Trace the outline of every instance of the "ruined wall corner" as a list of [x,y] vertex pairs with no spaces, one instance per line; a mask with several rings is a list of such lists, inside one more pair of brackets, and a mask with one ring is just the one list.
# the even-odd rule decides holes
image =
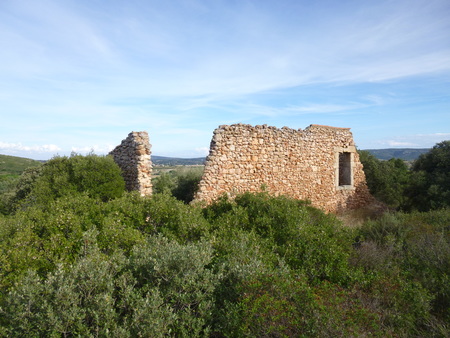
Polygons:
[[143,196],[152,194],[152,186],[151,177],[152,173],[151,152],[151,145],[149,141],[149,137],[147,131],[142,131],[138,132],[130,132],[127,138],[122,141],[116,148],[109,153],[121,169],[123,178],[124,178],[127,190],[130,191],[137,190]]

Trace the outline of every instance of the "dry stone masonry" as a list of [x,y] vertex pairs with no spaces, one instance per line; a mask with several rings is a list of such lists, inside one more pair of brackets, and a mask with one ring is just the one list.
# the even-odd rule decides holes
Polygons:
[[204,174],[195,200],[210,203],[224,193],[232,197],[243,192],[256,192],[264,190],[273,195],[286,195],[297,199],[310,200],[313,205],[325,211],[332,212],[360,207],[374,201],[367,188],[362,165],[355,147],[352,134],[349,129],[317,125],[311,125],[304,130],[296,130],[285,127],[280,129],[266,125],[256,126],[238,124],[220,126],[215,130],[211,143],[210,152],[206,162]]
[[144,131],[140,132],[131,132],[126,139],[123,140],[119,146],[109,153],[121,169],[126,185],[127,190],[131,191],[135,190],[139,191],[142,195],[151,195],[152,191],[151,174],[152,174],[151,151],[151,147],[149,140],[148,133]]
[[[368,191],[362,166],[349,128],[340,128],[317,125],[311,125],[304,130],[296,130],[285,127],[280,129],[266,125],[258,126],[236,124],[219,126],[214,132],[202,179],[195,200],[210,203],[225,193],[232,197],[240,193],[266,191],[273,195],[286,195],[297,199],[310,200],[312,205],[328,212],[336,212],[347,209],[357,208],[375,201]],[[126,139],[110,153],[121,169],[128,190],[137,190],[143,195],[152,195],[151,174],[152,169],[151,158],[151,147],[147,132],[130,132]]]

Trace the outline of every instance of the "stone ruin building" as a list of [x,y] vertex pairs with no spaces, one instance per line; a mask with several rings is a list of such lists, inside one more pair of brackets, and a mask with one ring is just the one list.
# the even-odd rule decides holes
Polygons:
[[312,205],[328,212],[333,212],[361,207],[373,201],[366,184],[364,172],[349,128],[340,128],[317,125],[311,125],[304,130],[296,130],[285,127],[280,129],[266,125],[258,126],[236,124],[220,126],[214,132],[202,179],[195,200],[210,203],[224,193],[232,196],[248,191],[253,192],[265,191],[273,195],[285,195],[298,199],[311,201]]
[[125,181],[126,189],[130,191],[135,190],[139,191],[141,195],[152,195],[152,186],[151,177],[152,173],[151,152],[151,146],[149,142],[149,137],[147,132],[143,131],[141,132],[133,132],[129,133],[128,137],[121,142],[122,143],[109,153],[114,159],[114,160],[122,170],[122,175]]
[[[214,132],[203,175],[194,202],[210,203],[225,193],[231,197],[244,192],[258,192],[265,191],[273,195],[285,195],[298,199],[311,201],[312,205],[328,212],[333,212],[361,207],[373,201],[366,184],[364,172],[349,128],[340,128],[317,125],[311,125],[304,130],[296,130],[285,127],[281,129],[265,125],[255,126],[236,124],[219,126]],[[129,190],[138,190],[144,195],[151,195],[151,175],[150,146],[146,132],[132,132],[111,154],[122,169]]]

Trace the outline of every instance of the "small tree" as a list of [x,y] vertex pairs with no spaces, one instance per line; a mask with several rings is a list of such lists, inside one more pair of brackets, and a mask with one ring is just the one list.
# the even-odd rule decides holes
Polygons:
[[33,205],[35,204],[46,205],[50,202],[61,197],[78,193],[86,193],[89,197],[98,198],[105,201],[121,196],[125,188],[125,184],[120,169],[110,156],[99,156],[92,154],[84,156],[73,154],[69,157],[54,157],[38,169],[34,168],[32,172],[25,172],[19,182],[15,200],[23,205]]
[[427,153],[420,156],[413,165],[412,169],[413,173],[413,178],[407,193],[410,200],[409,205],[410,209],[415,209],[423,211],[442,208],[450,206],[450,140],[438,143]]
[[391,159],[387,161],[381,161],[379,160],[367,151],[359,151],[360,159],[363,165],[367,184],[370,191],[373,196],[382,202],[393,208],[401,208],[405,203],[405,190],[409,183],[410,177],[410,173],[405,163],[400,159]]
[[153,180],[153,191],[156,193],[168,193],[172,195],[176,198],[186,203],[189,203],[193,200],[203,173],[203,168],[195,167],[194,168],[188,167],[182,167],[168,173],[164,173]]
[[171,171],[172,172],[163,173],[161,174],[152,181],[153,192],[156,193],[167,193],[171,194],[172,190],[176,187],[176,178],[175,174]]
[[199,170],[191,169],[192,170],[181,171],[178,175],[177,185],[172,191],[173,196],[182,201],[188,203],[192,201],[197,190],[198,190],[198,186],[201,179],[203,171]]

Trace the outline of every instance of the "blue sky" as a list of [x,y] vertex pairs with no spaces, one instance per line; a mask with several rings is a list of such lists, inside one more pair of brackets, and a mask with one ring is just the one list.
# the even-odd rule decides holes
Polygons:
[[154,155],[188,157],[206,156],[214,128],[223,124],[244,123],[253,125],[266,124],[278,127],[305,128],[312,123],[351,128],[358,148],[429,147],[440,141],[450,139],[450,2],[446,0],[347,1],[307,0],[254,1],[238,0],[123,1],[79,0],[0,0],[0,153],[41,159],[78,152],[106,153],[132,131],[148,130]]

